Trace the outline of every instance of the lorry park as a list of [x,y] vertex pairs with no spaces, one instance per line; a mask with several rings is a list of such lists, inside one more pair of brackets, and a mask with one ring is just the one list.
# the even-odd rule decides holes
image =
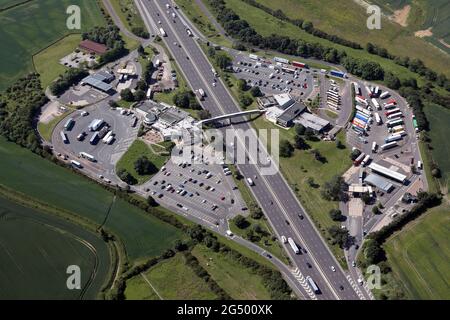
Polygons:
[[[351,79],[355,94],[355,107],[354,116],[349,123],[347,133],[347,141],[355,155],[353,169],[350,169],[346,180],[350,187],[350,203],[342,208],[348,213],[350,219],[344,224],[359,243],[366,234],[379,229],[407,210],[413,203],[403,201],[405,193],[416,195],[421,190],[427,190],[428,186],[421,168],[421,157],[418,144],[417,124],[411,109],[403,98],[396,93],[356,79]],[[346,253],[349,261],[356,259],[356,249],[353,248]],[[375,206],[384,208],[381,214],[373,214]],[[364,192],[368,195],[370,200],[362,201]],[[355,201],[361,204],[355,206]]]

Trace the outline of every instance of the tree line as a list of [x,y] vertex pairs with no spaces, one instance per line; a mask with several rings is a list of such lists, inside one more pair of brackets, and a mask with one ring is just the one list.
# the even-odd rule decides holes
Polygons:
[[[407,68],[411,71],[418,74],[428,80],[433,82],[449,91],[450,91],[450,82],[443,73],[439,74],[425,66],[425,64],[419,59],[411,59],[408,57],[404,57],[396,56],[388,52],[388,50],[382,47],[369,42],[368,41],[365,48],[368,53],[388,59],[399,65]],[[363,49],[363,47],[358,43],[341,38],[335,35],[330,35],[325,32],[315,28],[312,22],[301,19],[291,19],[280,9],[274,10],[263,5],[254,0],[240,0],[246,3],[260,9],[274,17],[292,24],[309,33],[317,37],[322,38],[341,45],[355,49]]]

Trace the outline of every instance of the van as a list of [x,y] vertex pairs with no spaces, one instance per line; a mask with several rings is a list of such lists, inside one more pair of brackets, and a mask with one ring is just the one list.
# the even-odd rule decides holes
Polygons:
[[418,161],[417,165],[418,169],[422,169],[423,166],[421,161]]

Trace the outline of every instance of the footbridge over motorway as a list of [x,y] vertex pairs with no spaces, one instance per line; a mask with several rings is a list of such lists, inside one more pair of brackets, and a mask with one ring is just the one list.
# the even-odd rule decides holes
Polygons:
[[205,124],[226,119],[230,119],[238,117],[240,117],[253,114],[262,114],[266,112],[266,110],[260,110],[256,109],[258,110],[253,110],[237,112],[218,116],[211,118],[202,120],[197,123],[199,125]]

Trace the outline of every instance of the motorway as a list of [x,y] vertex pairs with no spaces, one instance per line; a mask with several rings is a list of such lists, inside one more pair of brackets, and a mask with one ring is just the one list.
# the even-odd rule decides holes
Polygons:
[[[239,171],[246,177],[254,177],[255,185],[251,189],[258,202],[278,236],[292,237],[306,252],[298,255],[293,254],[290,248],[286,248],[288,252],[300,278],[304,276],[311,276],[321,290],[321,294],[315,295],[307,285],[303,286],[310,299],[364,299],[368,297],[357,288],[353,288],[348,281],[345,273],[336,260],[312,223],[286,181],[279,172],[269,176],[262,175],[260,165],[248,164],[238,164]],[[193,38],[188,36],[184,26],[178,18],[174,19],[166,11],[165,3],[145,0],[137,0],[138,8],[147,26],[151,31],[163,27],[167,35],[163,39],[187,80],[194,91],[202,88],[207,95],[201,105],[211,112],[212,116],[241,111],[221,80],[218,81],[216,86],[212,86],[215,77],[211,71],[212,67],[199,46]],[[241,129],[246,130],[251,129],[251,125],[247,123],[242,123],[230,126],[235,130]],[[306,219],[300,220],[299,214],[303,215]],[[334,273],[331,269],[332,265],[337,269]],[[262,152],[267,153],[266,149],[262,148]],[[312,268],[306,267],[308,262]],[[240,138],[239,143],[244,144]]]

